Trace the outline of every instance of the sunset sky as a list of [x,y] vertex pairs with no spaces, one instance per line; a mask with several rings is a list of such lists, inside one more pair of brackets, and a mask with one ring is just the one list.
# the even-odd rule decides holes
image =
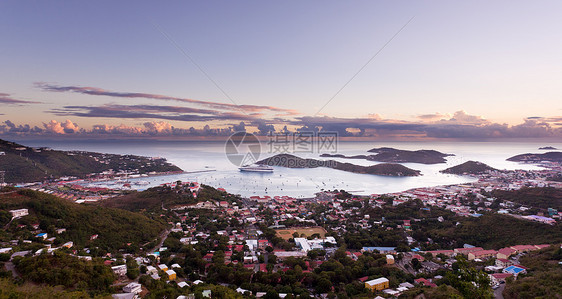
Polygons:
[[340,1],[173,1],[163,3],[134,1],[1,1],[0,9],[0,138],[46,136],[95,137],[104,136],[164,136],[182,138],[192,136],[227,135],[242,128],[263,133],[273,129],[304,130],[318,129],[371,138],[562,138],[562,1],[355,1],[351,3]]

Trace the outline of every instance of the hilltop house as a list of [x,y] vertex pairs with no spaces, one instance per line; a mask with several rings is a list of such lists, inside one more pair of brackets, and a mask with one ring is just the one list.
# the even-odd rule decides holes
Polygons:
[[15,210],[10,210],[9,212],[11,213],[12,217],[13,218],[17,218],[25,216],[29,214],[28,211],[28,209],[17,209]]

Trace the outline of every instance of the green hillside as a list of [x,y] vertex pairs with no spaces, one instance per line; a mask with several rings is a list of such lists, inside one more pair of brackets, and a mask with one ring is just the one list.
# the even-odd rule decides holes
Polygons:
[[98,173],[112,169],[116,172],[120,170],[129,172],[134,171],[138,173],[181,171],[177,166],[172,165],[162,158],[156,159],[145,157],[129,155],[119,155],[77,151],[68,152],[64,151],[52,150],[45,148],[33,148],[0,139],[0,171],[5,171],[5,181],[8,183],[17,183],[41,181],[52,178],[57,178],[65,176],[74,176],[82,178],[92,173]]
[[460,175],[467,174],[480,174],[485,173],[489,171],[497,171],[497,169],[491,167],[483,163],[475,161],[467,161],[467,162],[451,167],[441,171],[443,173],[447,173]]
[[100,202],[100,205],[105,207],[116,208],[132,211],[159,211],[163,208],[172,208],[179,205],[189,205],[209,200],[214,202],[217,201],[226,201],[231,202],[239,200],[239,197],[206,185],[202,185],[196,199],[186,188],[190,185],[179,185],[175,188],[163,186],[154,187],[140,192],[135,192],[122,196],[107,199]]
[[545,187],[543,188],[522,188],[518,190],[494,190],[492,193],[493,196],[501,200],[507,200],[520,204],[541,209],[554,208],[562,211],[562,189],[550,187]]
[[[57,246],[68,241],[73,241],[75,247],[98,247],[102,252],[114,252],[121,248],[132,251],[142,245],[156,239],[161,231],[165,229],[165,224],[159,221],[151,219],[144,215],[123,210],[87,205],[76,204],[44,193],[23,189],[13,193],[0,195],[0,226],[5,227],[10,220],[9,210],[24,208],[29,209],[29,215],[10,222],[6,230],[0,236],[0,241],[8,241],[14,239],[31,239],[34,235],[32,225],[39,224],[39,229],[57,238],[53,245]],[[65,232],[58,235],[55,231],[60,228],[66,228]],[[97,234],[98,238],[90,241],[91,236]],[[23,224],[23,228],[17,226]]]

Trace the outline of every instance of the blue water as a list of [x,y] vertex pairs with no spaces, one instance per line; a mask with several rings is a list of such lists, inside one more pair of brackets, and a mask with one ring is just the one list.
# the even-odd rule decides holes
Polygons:
[[[499,169],[541,169],[535,166],[506,161],[506,159],[517,154],[546,152],[537,148],[548,145],[562,149],[562,143],[528,142],[345,142],[339,142],[337,152],[346,155],[367,154],[367,150],[376,147],[389,147],[408,150],[431,149],[455,155],[447,158],[447,163],[430,165],[407,163],[402,165],[421,171],[422,176],[414,177],[391,177],[352,173],[326,168],[304,169],[292,169],[276,167],[274,173],[252,173],[242,172],[227,159],[223,142],[177,141],[56,141],[27,141],[22,143],[31,146],[44,146],[62,150],[82,150],[109,153],[164,157],[187,172],[215,170],[210,172],[151,177],[138,179],[150,182],[150,185],[137,187],[141,189],[160,184],[179,180],[186,181],[195,181],[217,187],[221,187],[232,193],[245,196],[260,195],[285,195],[297,197],[310,197],[320,190],[344,189],[359,194],[375,194],[397,192],[413,188],[474,182],[475,178],[438,173],[440,170],[471,160],[479,161]],[[377,162],[355,159],[340,159],[330,158],[337,161],[363,165],[373,165]],[[266,145],[262,144],[262,152],[260,159],[271,156]],[[319,159],[319,153],[299,154],[299,156]]]

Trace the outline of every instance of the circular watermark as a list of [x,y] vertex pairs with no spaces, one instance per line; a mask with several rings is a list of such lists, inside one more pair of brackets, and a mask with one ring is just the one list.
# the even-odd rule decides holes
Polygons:
[[259,159],[261,152],[261,145],[259,140],[254,134],[243,132],[236,132],[230,136],[227,140],[225,144],[225,152],[226,156],[231,163],[239,167],[249,165],[256,163]]

